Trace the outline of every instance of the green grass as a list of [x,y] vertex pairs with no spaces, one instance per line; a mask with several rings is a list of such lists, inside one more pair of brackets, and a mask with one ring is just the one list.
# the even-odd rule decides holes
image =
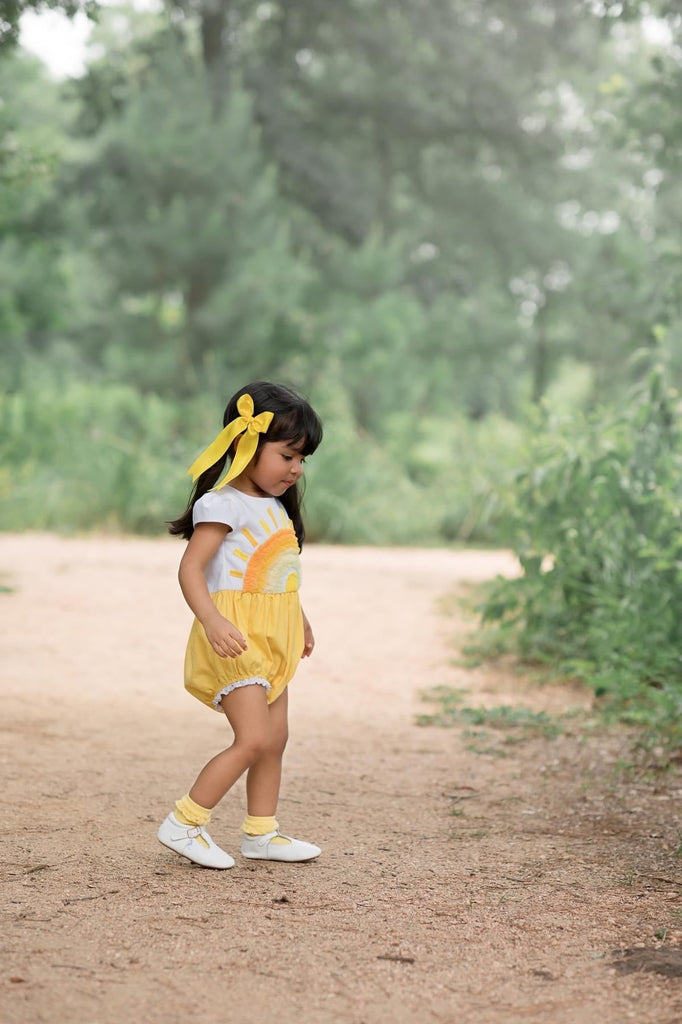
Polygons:
[[563,730],[562,720],[543,711],[535,711],[525,706],[500,705],[491,707],[473,706],[462,703],[467,691],[444,686],[437,686],[422,693],[422,700],[439,706],[436,712],[422,714],[417,717],[417,724],[421,726],[456,727],[465,727],[464,736],[475,741],[487,738],[486,728],[509,733],[505,740],[510,743],[519,742],[533,737],[556,738]]

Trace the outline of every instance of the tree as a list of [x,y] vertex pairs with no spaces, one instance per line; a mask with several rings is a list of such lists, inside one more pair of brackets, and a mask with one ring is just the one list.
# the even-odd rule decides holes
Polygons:
[[0,95],[7,97],[0,107],[0,274],[3,284],[0,300],[0,334],[3,339],[3,375],[6,387],[17,387],[26,354],[45,353],[65,326],[73,310],[64,257],[69,241],[52,229],[47,212],[55,196],[60,160],[66,148],[65,129],[69,114],[60,103],[58,91],[35,58],[9,51],[0,63]]
[[120,110],[108,114],[92,138],[93,154],[72,171],[71,192],[85,197],[88,224],[95,234],[91,250],[112,280],[118,313],[112,326],[115,339],[100,354],[107,365],[121,357],[140,384],[192,393],[225,374],[242,375],[257,354],[264,371],[276,372],[287,360],[290,326],[307,273],[291,252],[287,212],[278,199],[276,173],[263,159],[247,96],[236,82],[220,111],[215,111],[204,71],[169,33],[155,39],[154,63],[143,62],[120,94]]
[[[509,0],[403,0],[388,11],[378,0],[331,5],[314,0],[254,5],[246,0],[167,0],[162,16],[128,13],[128,30],[118,40],[105,11],[98,32],[105,53],[71,89],[79,110],[75,125],[79,163],[66,169],[52,222],[74,240],[88,264],[101,270],[106,300],[73,330],[76,342],[93,360],[126,369],[143,386],[190,391],[220,372],[308,365],[311,377],[338,366],[359,425],[380,435],[391,404],[443,413],[455,405],[476,420],[495,410],[515,416],[527,397],[539,402],[570,357],[590,366],[598,389],[620,387],[629,355],[665,316],[660,293],[644,284],[663,264],[647,236],[660,195],[640,200],[641,152],[617,147],[618,77],[642,81],[649,72],[645,57],[625,68],[604,22],[579,0],[536,0],[523,6]],[[668,95],[659,101],[672,126],[678,116]]]

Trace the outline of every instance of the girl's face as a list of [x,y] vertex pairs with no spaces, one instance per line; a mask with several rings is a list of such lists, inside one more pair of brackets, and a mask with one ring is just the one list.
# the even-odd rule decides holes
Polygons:
[[302,474],[305,458],[301,452],[299,444],[293,441],[265,441],[261,447],[257,456],[233,482],[242,490],[256,496],[266,496],[281,497],[288,489],[296,483]]

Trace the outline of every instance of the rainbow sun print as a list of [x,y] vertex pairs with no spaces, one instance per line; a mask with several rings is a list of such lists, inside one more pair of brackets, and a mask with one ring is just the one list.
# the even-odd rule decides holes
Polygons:
[[234,555],[245,563],[244,571],[231,570],[230,575],[243,580],[243,592],[277,593],[297,591],[299,587],[299,550],[293,524],[282,509],[278,509],[281,525],[271,507],[267,517],[259,521],[263,537],[258,537],[250,530],[245,528],[241,531],[253,550],[249,553],[238,548],[234,549]]

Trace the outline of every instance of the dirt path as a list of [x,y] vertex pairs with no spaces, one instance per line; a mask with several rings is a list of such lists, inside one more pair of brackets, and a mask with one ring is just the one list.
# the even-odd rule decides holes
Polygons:
[[[443,683],[469,688],[468,702],[486,706],[515,703],[557,712],[585,701],[578,692],[532,688],[516,675],[453,667],[450,637],[458,624],[438,611],[438,599],[461,583],[513,568],[501,553],[310,548],[305,553],[304,603],[317,634],[318,650],[292,683],[292,734],[279,817],[285,829],[322,845],[323,857],[310,865],[268,865],[240,861],[229,873],[202,871],[174,857],[154,840],[158,822],[204,761],[229,738],[225,722],[183,693],[180,675],[189,616],[174,581],[180,546],[172,541],[0,536],[2,607],[3,924],[0,1014],[8,1024],[92,1024],[268,1021],[280,1024],[380,1024],[413,1022],[587,1024],[671,1024],[682,1021],[681,981],[650,973],[620,975],[612,965],[617,948],[680,943],[680,782],[618,775],[619,736],[591,737],[579,726],[555,739],[536,737],[505,747],[487,733],[417,727],[419,689]],[[219,844],[235,852],[243,807],[241,787],[217,811],[211,831]]]

